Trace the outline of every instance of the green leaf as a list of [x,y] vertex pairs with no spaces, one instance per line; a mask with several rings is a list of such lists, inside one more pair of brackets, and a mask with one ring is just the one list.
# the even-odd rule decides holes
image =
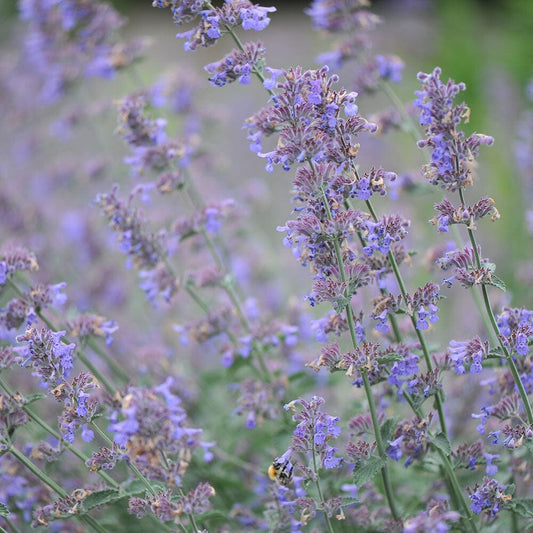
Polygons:
[[498,288],[504,292],[506,291],[506,286],[504,282],[498,277],[494,274],[491,274],[491,282],[487,282],[484,284],[494,286]]
[[360,500],[358,498],[348,497],[343,497],[342,500],[342,507],[345,507],[359,503],[360,503]]
[[[128,498],[134,496],[143,496],[146,492],[146,486],[139,480],[131,480],[120,485],[120,490],[109,488],[93,492],[83,500],[83,509],[87,512],[96,507],[103,505],[114,503],[124,498]],[[158,484],[151,483],[155,491],[161,488]]]
[[486,262],[481,265],[487,268],[492,272],[490,273],[494,273],[496,269],[496,264],[491,262]]
[[97,491],[93,492],[89,495],[83,500],[83,507],[87,512],[96,507],[114,502],[125,497],[125,494],[113,489],[104,489]]
[[226,521],[228,517],[227,513],[220,510],[212,509],[200,514],[199,517],[202,520],[211,520],[219,518],[220,519],[226,519]]
[[[123,496],[137,496],[145,494],[146,490],[147,490],[145,484],[141,480],[137,479],[133,479],[120,484],[120,491]],[[164,491],[166,487],[162,483],[155,481],[151,481],[150,484],[155,491]]]
[[291,383],[300,379],[308,377],[308,372],[301,371],[290,375],[288,378],[289,382],[291,382]]
[[180,238],[180,242],[182,242],[187,239],[196,235],[198,235],[198,232],[194,230],[190,230],[189,232],[183,234]]
[[47,397],[47,395],[42,393],[35,393],[37,394],[32,394],[25,397],[25,405],[27,405],[39,400]]
[[355,467],[353,471],[353,480],[355,484],[359,487],[364,484],[372,480],[381,469],[386,465],[386,461],[378,457],[372,456],[367,461],[363,461],[357,465]]
[[533,439],[527,439],[524,443],[525,447],[527,448],[529,452],[533,454]]
[[390,362],[394,362],[403,360],[403,356],[400,354],[391,353],[384,356],[378,357],[376,357],[376,361],[380,364],[385,364]]
[[387,419],[382,425],[380,429],[380,432],[383,440],[386,441],[391,440],[395,429],[396,427],[396,420],[391,418],[392,419]]
[[433,445],[441,451],[447,456],[449,456],[451,452],[451,446],[449,441],[445,434],[441,432],[434,437],[431,441]]
[[5,517],[7,517],[10,513],[9,509],[5,504],[1,503],[0,504],[0,516]]
[[334,309],[338,314],[342,312],[348,305],[351,301],[351,296],[349,297],[345,297],[336,299],[333,304]]
[[486,357],[488,359],[494,358],[495,359],[505,359],[505,355],[504,355],[502,350],[500,346],[495,348],[491,349],[488,353]]
[[516,512],[519,516],[526,518],[533,518],[533,498],[525,498],[523,499],[512,500],[510,504],[510,508]]

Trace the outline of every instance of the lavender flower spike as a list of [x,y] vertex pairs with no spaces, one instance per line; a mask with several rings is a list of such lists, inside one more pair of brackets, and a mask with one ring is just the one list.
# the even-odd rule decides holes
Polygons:
[[445,84],[440,80],[441,69],[436,67],[431,74],[419,73],[418,78],[422,84],[422,90],[416,92],[417,98],[413,104],[420,109],[420,125],[425,126],[426,138],[418,142],[419,148],[428,147],[432,150],[431,162],[425,166],[424,171],[429,182],[442,188],[453,191],[473,183],[472,173],[474,161],[477,156],[481,144],[492,145],[494,141],[492,137],[481,134],[475,133],[466,138],[464,132],[457,129],[461,122],[468,122],[470,111],[465,102],[453,107],[453,101],[459,92],[465,90],[466,86],[462,83],[457,84],[451,79]]

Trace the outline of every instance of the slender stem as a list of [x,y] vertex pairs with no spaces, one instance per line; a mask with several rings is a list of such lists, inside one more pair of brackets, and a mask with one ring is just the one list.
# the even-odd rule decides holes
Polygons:
[[[48,433],[59,441],[61,441],[65,447],[85,463],[89,458],[74,446],[67,441],[65,441],[61,435],[50,426],[27,405],[23,405],[22,408],[32,420]],[[112,487],[117,489],[119,488],[117,482],[104,471],[97,471],[98,475],[108,483]],[[0,376],[0,386],[5,390],[8,395],[13,396],[13,393]]]
[[400,114],[402,118],[405,130],[416,140],[418,140],[418,135],[419,131],[417,126],[410,115],[406,112],[405,107],[398,97],[396,93],[388,82],[382,81],[380,85],[383,90],[387,96],[391,101]]
[[[167,457],[164,451],[160,449],[159,451],[166,469],[169,473],[170,471],[170,465]],[[188,516],[194,531],[195,532],[199,531],[199,529],[195,521],[194,515],[191,511],[191,513],[187,513],[187,517]],[[178,491],[179,495],[184,499],[185,495],[181,487],[178,487]]]
[[[505,356],[526,411],[527,417],[529,424],[533,424],[533,413],[528,396],[513,359],[512,354],[508,349],[502,339],[501,334],[494,315],[490,302],[486,285],[482,283],[481,288],[485,310],[490,322],[492,328],[498,340],[498,342]],[[481,268],[482,266],[475,235],[472,229],[467,227],[468,234],[474,254],[477,268]],[[464,205],[464,194],[460,187],[459,193],[462,204]]]
[[[44,483],[47,485],[61,497],[66,498],[69,496],[67,492],[43,471],[30,461],[27,457],[9,444],[8,451],[18,460]],[[103,527],[95,520],[87,514],[75,517],[84,522],[100,533],[107,533],[107,530]]]
[[[242,309],[240,299],[235,289],[234,277],[229,276],[229,271],[224,262],[213,241],[203,227],[200,231],[206,245],[218,269],[226,275],[221,286],[229,298],[236,314],[247,335],[252,331],[245,314]],[[190,202],[194,209],[198,210],[204,207],[202,199],[193,182],[187,174],[187,182],[186,193]],[[255,341],[252,344],[252,351],[259,364],[261,370],[267,382],[270,382],[272,378],[262,356],[262,351]]]
[[459,497],[459,501],[464,513],[465,513],[467,522],[470,528],[473,533],[477,533],[478,530],[476,526],[473,521],[474,517],[470,508],[466,500],[459,484],[452,465],[451,464],[448,457],[438,448],[434,447],[437,451],[441,457],[443,465],[453,486],[454,490],[454,494]]
[[[232,38],[236,44],[238,48],[242,51],[244,51],[244,46],[239,38],[236,34],[231,26],[224,24],[225,29]],[[265,79],[261,71],[254,65],[252,72],[256,75],[262,84],[265,80]],[[214,6],[209,2],[207,2],[207,6],[211,9],[214,9]],[[274,92],[268,89],[267,90],[272,97]]]
[[319,478],[316,457],[316,453],[313,446],[312,449],[312,454],[313,468],[315,479],[315,486],[316,486],[320,502],[321,502],[323,509],[324,516],[329,533],[334,533],[330,518],[327,513],[325,507],[325,502],[321,488]]
[[[98,380],[98,381],[102,383],[106,390],[112,394],[114,393],[115,389],[107,379],[92,363],[83,353],[81,350],[78,350],[78,357]],[[56,327],[53,324],[40,310],[36,313],[39,317],[47,326],[51,331],[57,331]],[[62,341],[68,344],[71,342],[66,336],[62,336]]]
[[[413,314],[409,312],[409,315],[412,326],[420,344],[421,348],[428,371],[432,371],[433,367],[425,339],[424,335],[422,333],[416,326],[416,320]],[[408,310],[409,311],[409,305],[408,294],[395,257],[392,251],[388,251],[388,257],[397,281],[403,299]],[[435,398],[435,406],[437,411],[442,432],[446,435],[448,434],[444,412],[441,391],[437,391]],[[378,218],[369,199],[365,202],[373,219],[377,222]]]
[[[399,517],[394,500],[392,487],[388,469],[387,458],[380,429],[374,400],[369,380],[365,371],[361,373],[363,379],[366,395],[371,415],[379,456],[384,461],[384,465],[381,469],[381,474],[387,499],[392,516],[396,519]],[[333,241],[340,276],[343,283],[346,283],[346,277],[343,258],[338,238],[336,235]],[[355,348],[358,344],[355,329],[355,322],[350,301],[346,307],[347,320],[353,347]],[[328,199],[322,189],[322,200],[328,219],[333,222],[333,218]],[[316,171],[312,161],[309,158],[308,163],[315,174]],[[351,295],[345,294],[346,298]]]
[[[493,345],[498,343],[498,335],[494,331],[488,316],[484,311],[484,304],[481,296],[478,291],[473,290],[471,293],[473,297],[478,313],[488,334]],[[464,245],[461,239],[457,225],[453,224],[451,230],[455,242],[458,247],[463,249]]]
[[98,344],[94,339],[90,338],[87,340],[87,344],[91,349],[91,350],[97,354],[113,371],[124,383],[128,383],[130,380],[130,378],[124,371],[115,361],[115,360],[106,353]]
[[[418,126],[413,120],[411,116],[406,112],[404,106],[398,97],[396,93],[390,84],[382,81],[381,86],[385,93],[389,98],[404,120],[405,127],[404,129],[410,134],[416,143],[423,134]],[[497,339],[494,335],[487,317],[485,313],[483,313],[483,305],[479,293],[473,291],[474,302],[478,310],[479,315],[484,323],[485,327],[489,334],[493,343],[497,343]],[[462,239],[456,225],[452,225],[451,231],[454,241],[459,248],[463,247]],[[431,162],[426,151],[424,151],[426,162]]]
[[110,394],[114,394],[115,390],[116,390],[110,382],[105,377],[92,363],[85,355],[83,352],[79,351],[78,353],[78,357],[85,365],[98,380],[98,381],[102,383],[105,388]]
[[[127,466],[134,472],[138,479],[140,479],[145,486],[148,491],[152,496],[156,494],[155,490],[147,479],[138,469],[131,461],[127,461]],[[112,446],[113,442],[106,433],[104,433],[98,425],[92,420],[91,426],[107,444]]]
[[[362,377],[371,417],[379,456],[386,461],[387,457],[379,424],[377,413],[369,379],[366,372],[361,372]],[[388,503],[392,516],[396,520],[400,517],[396,508],[389,472],[387,465],[385,465],[381,470],[381,474]]]
[[9,444],[8,451],[20,462],[34,474],[44,483],[60,496],[64,498],[68,496],[68,493],[51,478],[47,474],[41,470],[23,454],[16,448]]
[[[3,519],[5,521],[9,528],[12,533],[22,533],[13,523],[7,516],[4,516]],[[0,528],[0,533],[7,533],[7,531],[2,528]]]
[[512,512],[510,513],[511,517],[511,529],[512,533],[519,533],[524,530],[522,530],[519,525],[518,518],[518,513],[516,512]]

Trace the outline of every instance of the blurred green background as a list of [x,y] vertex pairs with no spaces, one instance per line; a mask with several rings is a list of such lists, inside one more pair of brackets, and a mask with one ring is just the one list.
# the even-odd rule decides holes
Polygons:
[[[506,281],[512,293],[520,293],[522,305],[531,300],[533,292],[516,279],[517,265],[530,257],[533,241],[524,224],[524,210],[533,200],[523,195],[523,184],[517,170],[513,154],[518,122],[528,104],[524,91],[528,80],[533,77],[533,2],[529,0],[489,1],[449,0],[445,1],[398,0],[374,2],[372,9],[382,17],[383,23],[372,33],[375,53],[395,53],[405,60],[404,81],[395,88],[405,103],[413,100],[413,93],[420,87],[415,77],[418,71],[430,72],[437,64],[443,69],[442,78],[465,82],[468,90],[461,95],[472,111],[466,134],[476,131],[495,137],[494,147],[481,147],[479,174],[475,189],[468,191],[467,199],[473,203],[483,195],[493,196],[502,218],[498,223],[482,222],[479,226],[480,242],[484,243],[484,254],[498,265],[498,275]],[[129,20],[124,30],[128,37],[149,36],[152,42],[145,60],[140,63],[135,76],[127,73],[112,82],[89,82],[83,90],[96,99],[105,95],[115,99],[139,87],[139,83],[150,83],[170,65],[189,65],[206,83],[199,90],[199,97],[215,105],[223,117],[218,131],[205,140],[207,146],[217,150],[219,170],[230,176],[227,194],[231,195],[253,180],[267,183],[262,204],[254,218],[258,233],[272,250],[267,261],[279,262],[281,239],[275,228],[291,217],[290,188],[291,175],[277,169],[271,177],[264,172],[263,163],[249,151],[242,126],[244,119],[266,104],[265,92],[257,85],[210,88],[203,66],[219,59],[233,47],[230,39],[223,39],[217,46],[188,53],[183,50],[183,42],[175,38],[176,28],[167,9],[152,9],[150,0],[141,1],[121,0],[113,3]],[[278,7],[269,27],[259,34],[243,33],[244,38],[261,40],[266,45],[268,66],[283,68],[299,64],[304,68],[316,68],[315,56],[332,48],[332,37],[312,31],[310,19],[302,12],[310,2],[294,1],[263,2]],[[420,168],[423,159],[413,140],[404,134],[394,134],[384,142],[365,139],[361,151],[361,166],[379,165],[399,173]],[[425,222],[435,214],[431,206],[442,198],[441,190],[420,201],[416,199],[406,208],[409,216],[419,217],[414,237],[416,244],[423,242],[435,243],[445,241]],[[8,46],[12,28],[17,26],[15,2],[1,2],[2,24],[0,35],[2,46]],[[365,117],[389,103],[380,96],[359,101],[361,112]],[[353,73],[348,65],[342,72],[340,84],[348,87]],[[115,120],[112,116],[106,126],[111,135]],[[301,272],[293,265],[296,277],[301,281]],[[124,150],[120,140],[115,139],[117,149]],[[108,184],[117,178],[113,176],[106,180]],[[309,288],[306,280],[303,291]],[[232,170],[237,164],[238,172]]]

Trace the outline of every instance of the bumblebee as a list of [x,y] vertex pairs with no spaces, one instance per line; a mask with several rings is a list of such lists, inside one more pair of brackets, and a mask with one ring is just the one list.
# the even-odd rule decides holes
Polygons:
[[281,461],[277,457],[273,462],[268,469],[268,475],[270,479],[283,486],[287,486],[291,483],[294,469],[294,467],[290,461],[290,460]]

